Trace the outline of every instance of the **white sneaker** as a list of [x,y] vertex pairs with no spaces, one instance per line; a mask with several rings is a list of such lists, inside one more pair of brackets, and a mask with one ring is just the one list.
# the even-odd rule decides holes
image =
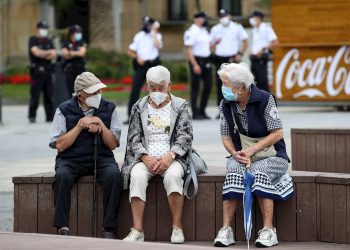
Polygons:
[[131,230],[127,237],[126,237],[122,240],[126,241],[130,241],[137,242],[137,241],[142,242],[144,241],[144,233],[142,232],[140,232],[133,228],[131,228]]
[[223,226],[219,231],[217,236],[214,241],[214,246],[217,247],[227,247],[232,244],[235,244],[234,235],[233,237],[233,232],[232,228],[228,226]]
[[270,229],[266,227],[265,227],[258,232],[259,237],[258,238],[255,242],[256,247],[269,247],[277,245],[278,243],[276,231],[276,228]]
[[184,243],[185,240],[184,236],[183,231],[181,228],[175,227],[174,227],[172,232],[171,239],[171,243],[175,244],[179,244]]

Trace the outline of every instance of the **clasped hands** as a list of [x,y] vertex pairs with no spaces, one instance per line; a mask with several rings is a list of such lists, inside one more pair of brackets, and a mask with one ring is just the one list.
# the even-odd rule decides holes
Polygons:
[[237,151],[234,153],[232,155],[233,158],[240,163],[246,165],[247,167],[250,166],[251,162],[251,156],[255,154],[257,152],[255,148],[252,146],[245,149],[238,151]]
[[162,175],[169,167],[173,161],[174,160],[169,153],[164,156],[162,157],[154,157],[147,155],[143,155],[141,158],[142,161],[152,173],[159,175]]
[[99,117],[93,116],[85,116],[85,117],[80,119],[77,125],[77,126],[83,130],[85,129],[92,133],[101,133],[104,125],[102,121]]

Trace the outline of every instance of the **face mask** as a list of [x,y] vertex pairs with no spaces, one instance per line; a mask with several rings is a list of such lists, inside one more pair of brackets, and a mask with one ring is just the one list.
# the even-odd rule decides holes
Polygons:
[[47,37],[48,33],[48,29],[39,29],[39,35],[42,37]]
[[220,19],[220,23],[225,26],[229,25],[230,21],[230,17],[226,16],[228,17],[224,17]]
[[76,41],[80,41],[82,38],[82,33],[75,33],[75,35],[74,36]]
[[230,101],[236,101],[237,99],[237,94],[233,93],[231,88],[224,86],[222,86],[222,93],[225,100]]
[[98,109],[100,104],[101,98],[101,94],[96,94],[98,95],[89,96],[91,97],[86,98],[85,103],[90,107]]
[[158,106],[162,103],[164,102],[168,95],[167,93],[157,92],[150,92],[150,97],[154,103]]
[[257,23],[255,18],[254,17],[250,17],[252,18],[249,18],[249,24],[250,22],[251,26],[255,27],[253,26],[256,26]]

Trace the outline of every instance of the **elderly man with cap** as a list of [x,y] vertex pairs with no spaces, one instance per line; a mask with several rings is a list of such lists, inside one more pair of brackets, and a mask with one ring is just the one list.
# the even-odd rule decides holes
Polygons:
[[[219,12],[219,23],[212,27],[210,34],[211,46],[214,51],[214,54],[212,58],[213,63],[218,71],[220,67],[223,63],[227,63],[232,62],[239,63],[242,57],[248,46],[248,35],[241,24],[232,21],[230,13],[225,9],[221,9]],[[218,75],[216,73],[217,99],[217,105],[219,106],[221,101],[223,98],[221,87],[222,83]],[[217,118],[219,118],[219,114]]]
[[82,176],[92,174],[94,167],[94,137],[97,132],[99,135],[97,145],[97,181],[102,185],[104,193],[103,202],[104,207],[103,234],[105,238],[115,238],[114,230],[117,218],[117,208],[119,203],[122,186],[122,180],[120,171],[114,157],[112,150],[119,146],[119,142],[121,133],[121,125],[119,121],[115,104],[107,101],[101,98],[101,89],[106,87],[95,75],[89,72],[84,72],[77,77],[74,84],[74,96],[69,100],[59,105],[56,111],[52,126],[50,146],[57,149],[56,163],[55,168],[56,172],[55,179],[53,186],[54,190],[54,198],[56,210],[54,217],[54,225],[58,230],[58,234],[63,235],[69,235],[69,213],[71,197],[70,197],[72,185]]
[[[133,79],[133,83],[128,105],[128,116],[130,116],[132,107],[135,104],[139,97],[141,89],[145,81],[146,77],[146,73],[149,68],[156,66],[160,64],[159,53],[159,49],[163,48],[162,35],[158,31],[160,26],[159,22],[148,16],[143,17],[143,25],[141,30],[135,35],[131,44],[129,45],[128,54],[133,60],[133,66],[135,73]],[[128,120],[123,123],[128,125],[129,121]]]
[[35,123],[36,119],[36,114],[39,103],[40,93],[43,92],[44,96],[44,105],[46,116],[46,121],[51,122],[53,118],[54,112],[54,107],[52,98],[53,96],[52,71],[52,67],[51,62],[56,56],[56,54],[51,39],[48,38],[48,31],[49,25],[44,21],[42,21],[37,24],[37,36],[31,36],[29,40],[29,49],[30,67],[31,85],[30,92],[29,115],[29,123]]
[[[212,82],[211,78],[210,48],[210,37],[208,32],[206,28],[208,21],[208,17],[205,12],[199,12],[194,15],[194,23],[185,31],[184,36],[184,44],[186,48],[187,58],[188,58],[191,76],[191,104],[193,119],[210,119],[210,117],[206,115],[205,109],[207,105],[211,89]],[[200,81],[202,77],[204,85],[202,92],[199,108],[197,103],[200,87]]]
[[250,15],[249,22],[253,26],[252,35],[253,33],[252,41],[252,45],[250,57],[251,61],[251,70],[255,78],[256,83],[259,88],[268,92],[269,92],[268,79],[268,68],[267,64],[270,58],[271,52],[274,48],[278,46],[278,39],[272,27],[263,21],[264,14],[261,12],[256,10]]
[[74,81],[78,75],[85,71],[85,56],[87,51],[85,42],[82,36],[82,28],[78,25],[73,25],[69,27],[67,40],[64,40],[62,44],[62,51],[63,57],[65,61],[64,66],[64,70],[66,81],[66,85],[68,93],[69,99],[73,93],[74,89]]

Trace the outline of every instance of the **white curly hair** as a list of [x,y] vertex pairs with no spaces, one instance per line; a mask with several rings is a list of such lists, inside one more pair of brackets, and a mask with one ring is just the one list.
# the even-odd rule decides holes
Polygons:
[[254,77],[249,68],[247,64],[242,62],[243,63],[226,63],[222,64],[220,68],[217,72],[220,78],[226,78],[235,86],[242,84],[244,84],[245,88],[248,89],[253,83],[254,85]]
[[147,83],[152,82],[158,84],[165,83],[167,86],[170,82],[170,71],[165,67],[160,65],[158,66],[152,67],[147,71],[146,75],[146,79]]

